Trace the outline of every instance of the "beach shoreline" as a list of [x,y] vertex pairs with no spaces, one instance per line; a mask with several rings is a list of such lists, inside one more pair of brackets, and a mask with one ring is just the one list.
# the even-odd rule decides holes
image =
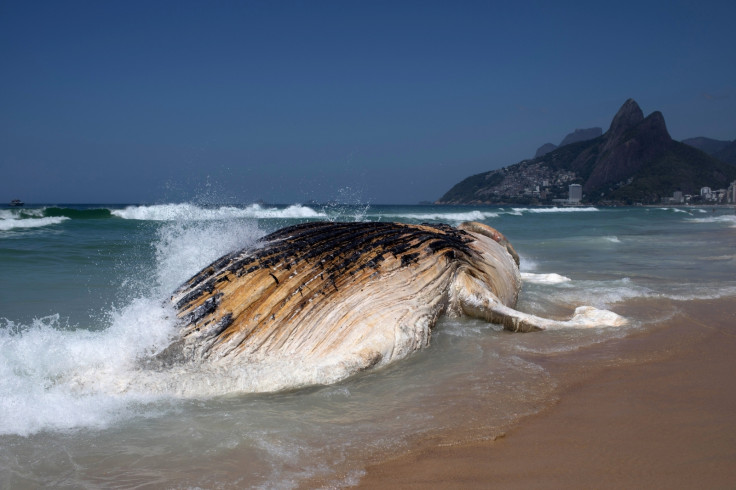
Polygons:
[[[2,391],[0,406],[0,487],[31,488],[55,486],[98,487],[124,482],[146,486],[218,488],[475,487],[732,487],[736,421],[732,382],[736,293],[733,216],[708,210],[640,209],[453,209],[448,207],[378,206],[321,210],[304,207],[262,208],[166,203],[153,206],[40,208],[2,215],[6,229],[0,324]],[[568,319],[579,305],[611,310],[631,321],[624,327],[570,328],[525,334],[503,331],[500,326],[469,318],[442,318],[432,334],[431,345],[387,366],[359,373],[337,383],[303,386],[304,370],[322,368],[287,362],[263,367],[245,364],[224,371],[205,362],[182,369],[140,369],[140,361],[170,344],[167,299],[172,291],[213,260],[281,227],[324,217],[338,220],[352,215],[370,221],[396,220],[412,224],[480,221],[503,231],[521,254],[524,285],[517,309],[553,319]],[[263,392],[250,388],[257,382],[290,385],[287,391]]]
[[[568,356],[566,360],[551,359],[545,367],[570,380],[563,389],[557,402],[537,414],[524,418],[501,438],[445,446],[436,439],[417,444],[405,455],[368,465],[358,488],[466,488],[470,487],[519,488],[630,488],[635,487],[722,488],[731,487],[736,480],[736,388],[731,376],[736,369],[736,335],[727,327],[736,323],[733,298],[677,303],[678,314],[658,327]],[[620,350],[622,362],[590,363],[600,350]],[[578,356],[587,372],[569,377]]]

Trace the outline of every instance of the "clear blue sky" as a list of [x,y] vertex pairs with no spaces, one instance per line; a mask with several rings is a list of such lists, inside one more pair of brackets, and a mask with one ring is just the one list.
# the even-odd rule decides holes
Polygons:
[[631,96],[646,113],[662,110],[673,139],[704,136],[725,140],[736,139],[736,2],[689,1],[551,2],[312,1],[308,2],[74,1],[0,1],[0,202],[18,197],[28,202],[166,202],[204,196],[225,202],[299,202],[340,198],[376,203],[410,203],[438,198],[462,177],[529,159],[543,142],[556,143],[576,128],[599,126],[606,130],[615,112]]

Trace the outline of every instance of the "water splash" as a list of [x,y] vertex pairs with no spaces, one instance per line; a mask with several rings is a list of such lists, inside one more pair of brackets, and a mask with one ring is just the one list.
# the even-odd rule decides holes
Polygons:
[[362,222],[366,220],[369,211],[371,207],[370,202],[366,202],[363,198],[361,192],[350,187],[344,187],[339,189],[337,198],[329,202],[322,207],[322,212],[330,222]]

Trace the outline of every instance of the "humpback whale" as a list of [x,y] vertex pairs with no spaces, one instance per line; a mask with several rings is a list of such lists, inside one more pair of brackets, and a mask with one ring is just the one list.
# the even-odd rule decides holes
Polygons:
[[225,364],[275,356],[344,364],[350,373],[386,364],[429,345],[432,329],[440,315],[466,315],[502,325],[508,330],[520,332],[558,328],[623,324],[626,320],[612,312],[579,306],[571,320],[557,321],[523,313],[514,309],[521,287],[518,255],[502,233],[482,223],[468,222],[456,227],[443,224],[416,225],[381,222],[312,222],[283,228],[262,238],[255,246],[224,255],[196,274],[173,293],[171,301],[178,314],[179,336],[158,358],[167,363],[192,361]]

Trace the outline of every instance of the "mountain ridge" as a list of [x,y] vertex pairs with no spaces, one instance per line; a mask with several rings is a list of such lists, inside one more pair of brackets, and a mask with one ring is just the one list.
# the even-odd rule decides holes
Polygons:
[[736,140],[734,140],[725,147],[714,153],[712,156],[717,159],[730,164],[736,166]]
[[731,141],[718,140],[711,138],[700,136],[698,137],[688,138],[681,141],[683,143],[699,149],[712,156],[725,148],[731,144]]
[[698,149],[673,140],[669,135],[663,114],[657,110],[645,117],[637,102],[629,98],[615,114],[607,131],[599,137],[563,146],[539,157],[502,168],[468,177],[454,186],[435,202],[442,204],[549,203],[567,198],[569,184],[582,184],[584,203],[655,203],[677,191],[685,193],[697,193],[701,187],[726,188],[736,177],[736,167],[722,162]]
[[736,165],[736,140],[730,141],[718,140],[705,137],[696,137],[682,140],[682,143],[692,146],[701,150],[717,159],[732,165]]
[[563,139],[559,145],[555,145],[551,143],[546,143],[538,148],[535,154],[535,158],[540,157],[556,149],[566,145],[588,140],[596,138],[602,134],[602,128],[598,127],[591,127],[593,128],[575,129],[572,133],[568,133]]

